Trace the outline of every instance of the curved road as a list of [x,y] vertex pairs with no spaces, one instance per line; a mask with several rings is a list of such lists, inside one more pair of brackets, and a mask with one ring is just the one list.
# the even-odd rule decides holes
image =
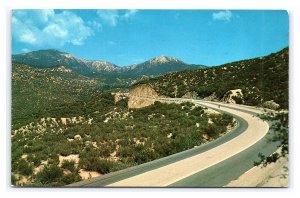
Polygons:
[[160,99],[173,102],[184,101],[190,101],[202,106],[221,111],[232,115],[238,120],[239,125],[235,130],[208,144],[157,160],[113,173],[69,185],[72,187],[84,186],[97,187],[162,187],[166,186],[179,187],[218,187],[223,186],[235,179],[248,170],[253,167],[253,163],[257,158],[258,153],[261,152],[268,156],[276,150],[277,145],[273,143],[272,144],[267,141],[268,137],[269,125],[254,115],[262,113],[262,109],[240,105],[236,105],[202,101],[198,100],[178,99]]

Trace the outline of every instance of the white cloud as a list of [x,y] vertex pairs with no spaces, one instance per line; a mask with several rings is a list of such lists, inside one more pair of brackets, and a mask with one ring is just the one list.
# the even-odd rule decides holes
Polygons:
[[100,18],[103,21],[111,26],[115,26],[117,25],[119,16],[117,10],[99,10],[98,9],[97,14]]
[[63,38],[67,37],[68,33],[69,33],[68,30],[62,27],[57,24],[50,24],[42,30],[46,34],[53,35],[55,37],[59,38]]
[[90,21],[88,21],[88,25],[92,27],[93,29],[97,31],[101,31],[102,29],[102,24],[94,20]]
[[133,10],[127,10],[122,17],[127,20],[128,20],[134,17],[138,11],[138,10],[131,9]]
[[125,11],[115,10],[97,10],[97,14],[100,19],[100,20],[109,25],[113,27],[117,26],[118,23],[123,20],[128,21],[132,19],[136,14],[139,11],[137,10],[127,10],[124,12]]
[[26,43],[26,42],[30,44],[36,44],[37,42],[37,40],[33,32],[28,29],[25,29],[21,35],[20,36],[20,41]]
[[54,10],[38,10],[35,12],[39,13],[40,16],[43,21],[47,22],[49,18],[54,16],[55,14]]
[[55,13],[54,10],[17,10],[13,11],[12,22],[12,34],[13,38],[20,42],[28,44],[42,46],[40,45],[49,46],[62,46],[68,43],[75,45],[83,45],[85,40],[90,36],[94,34],[92,30],[89,26],[86,26],[82,18],[73,13],[69,11],[64,11],[60,13]]
[[212,14],[213,20],[219,20],[223,21],[230,22],[230,21],[233,16],[232,12],[228,10],[224,11],[215,12]]

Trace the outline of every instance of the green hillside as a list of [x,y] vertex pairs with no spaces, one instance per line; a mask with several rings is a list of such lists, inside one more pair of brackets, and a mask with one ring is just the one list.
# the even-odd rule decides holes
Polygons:
[[281,108],[288,108],[288,71],[289,59],[288,48],[285,48],[277,53],[273,53],[267,56],[234,62],[214,67],[206,68],[194,71],[186,71],[173,73],[139,82],[149,84],[161,95],[164,95],[170,97],[181,97],[188,92],[195,91],[201,99],[211,95],[215,92],[217,98],[221,99],[227,91],[235,89],[243,89],[245,104],[254,105],[260,105],[266,101],[273,100],[280,105]]
[[66,104],[101,93],[103,85],[98,79],[89,78],[78,74],[64,67],[59,67],[44,69],[31,68],[30,66],[18,64],[12,64],[12,122],[13,128],[17,128],[28,123],[35,119],[42,117],[50,116],[48,111],[54,107],[58,107],[62,104]]

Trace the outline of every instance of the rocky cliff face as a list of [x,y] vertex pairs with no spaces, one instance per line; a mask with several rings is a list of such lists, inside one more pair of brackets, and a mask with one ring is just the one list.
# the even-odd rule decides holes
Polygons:
[[154,89],[149,85],[143,84],[142,84],[134,86],[129,92],[128,108],[140,108],[154,104],[156,98],[158,98],[158,95]]

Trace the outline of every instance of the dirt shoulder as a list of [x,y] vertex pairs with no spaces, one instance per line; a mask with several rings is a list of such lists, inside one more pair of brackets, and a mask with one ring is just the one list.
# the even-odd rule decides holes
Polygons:
[[225,186],[223,187],[288,187],[288,158],[281,158],[275,163],[269,164],[268,166],[264,167],[262,166],[254,167],[242,175],[236,180],[234,180],[229,183]]

